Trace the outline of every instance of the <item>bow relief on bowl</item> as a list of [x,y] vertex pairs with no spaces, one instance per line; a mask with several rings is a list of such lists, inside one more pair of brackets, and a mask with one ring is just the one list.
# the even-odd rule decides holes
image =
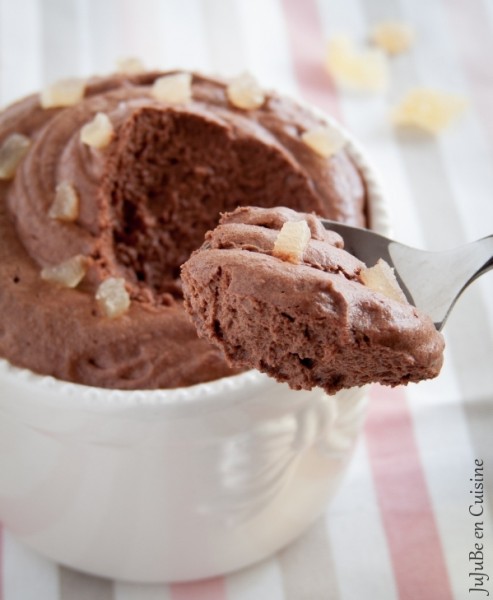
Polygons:
[[235,526],[253,519],[269,506],[289,483],[306,453],[314,452],[329,465],[345,461],[350,454],[364,417],[364,388],[359,391],[352,389],[334,396],[322,395],[317,397],[298,412],[262,423],[254,429],[225,439],[218,447],[216,480],[208,502],[201,504],[198,508],[200,513],[214,517],[231,526]]

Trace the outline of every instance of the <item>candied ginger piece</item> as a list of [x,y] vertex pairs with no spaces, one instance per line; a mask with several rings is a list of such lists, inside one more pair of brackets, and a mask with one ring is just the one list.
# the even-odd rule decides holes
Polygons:
[[447,127],[450,123],[464,111],[467,102],[462,97],[432,89],[422,88],[416,88],[409,91],[407,94],[394,109],[392,115],[393,122],[398,126],[415,127],[430,133],[435,134]]
[[79,199],[76,191],[73,185],[69,181],[64,181],[56,186],[55,198],[48,212],[49,217],[60,221],[73,222],[78,218],[79,212]]
[[192,74],[183,72],[163,76],[155,80],[151,90],[151,95],[157,100],[174,104],[179,104],[189,102],[192,97],[192,89],[191,85],[192,81]]
[[376,264],[372,267],[364,269],[360,272],[360,277],[363,284],[375,291],[381,293],[394,300],[407,304],[408,302],[402,290],[399,285],[395,276],[394,269],[390,267],[388,263],[382,259],[379,259]]
[[88,265],[87,258],[81,255],[77,255],[57,265],[43,268],[41,272],[41,278],[46,281],[52,282],[70,288],[75,288],[82,280],[86,274]]
[[71,78],[58,81],[45,88],[40,94],[40,103],[43,108],[65,107],[75,105],[84,97],[85,89],[85,81],[77,78]]
[[337,153],[346,145],[346,141],[342,133],[338,130],[329,126],[322,126],[308,130],[301,135],[302,141],[322,157],[327,158]]
[[226,91],[228,99],[233,106],[245,110],[253,110],[259,108],[265,102],[265,96],[263,91],[253,76],[247,73],[245,73],[230,81]]
[[386,21],[378,24],[374,27],[371,33],[371,39],[374,44],[387,53],[392,55],[402,53],[410,48],[414,41],[415,35],[413,30],[408,24],[395,21]]
[[106,316],[111,319],[116,318],[124,314],[130,308],[130,297],[125,287],[125,280],[122,278],[109,277],[99,285],[95,298],[98,304]]
[[30,139],[26,136],[18,133],[14,133],[7,137],[0,147],[0,180],[8,180],[13,178],[17,168],[21,161],[28,151],[31,143]]
[[145,71],[145,67],[143,63],[139,58],[135,57],[124,57],[117,60],[117,71],[121,73],[130,74],[135,74],[140,73]]
[[98,112],[91,121],[87,123],[81,128],[80,135],[81,142],[92,147],[99,149],[106,147],[112,139],[114,133],[114,129],[111,121],[105,113]]
[[301,263],[305,251],[311,238],[311,231],[305,219],[298,221],[289,221],[284,223],[276,238],[273,250],[272,255],[285,261],[297,264]]
[[331,39],[329,43],[327,57],[327,69],[339,86],[343,88],[359,91],[379,92],[387,90],[389,78],[387,57],[380,49],[357,50],[348,36],[339,35]]

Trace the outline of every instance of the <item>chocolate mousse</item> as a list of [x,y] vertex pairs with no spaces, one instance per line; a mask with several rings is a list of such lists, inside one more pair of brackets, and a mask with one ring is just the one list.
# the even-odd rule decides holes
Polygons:
[[323,388],[327,393],[375,382],[393,386],[435,377],[441,368],[444,343],[432,320],[407,302],[387,264],[381,262],[370,268],[343,249],[343,240],[338,234],[326,230],[316,217],[284,208],[268,209],[244,207],[223,215],[217,228],[207,234],[204,245],[182,266],[182,275],[185,303],[199,334],[221,348],[232,366],[256,368],[296,389]]
[[[172,388],[215,379],[234,373],[219,348],[198,337],[183,307],[180,266],[202,242],[205,233],[216,226],[220,213],[245,205],[271,207],[279,204],[357,225],[365,222],[365,186],[355,164],[341,144],[331,150],[320,119],[297,104],[274,93],[263,92],[247,78],[235,80],[234,84],[189,73],[152,72],[61,83],[12,105],[0,114],[0,356],[19,366],[69,381],[102,387],[130,389]],[[315,146],[306,142],[315,131]]]

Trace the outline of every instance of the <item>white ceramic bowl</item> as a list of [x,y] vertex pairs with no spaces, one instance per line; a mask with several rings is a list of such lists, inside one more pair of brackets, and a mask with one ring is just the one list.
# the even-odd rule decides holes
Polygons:
[[[53,560],[89,573],[135,582],[163,582],[203,578],[238,569],[269,556],[298,536],[322,513],[346,469],[364,414],[364,389],[350,389],[330,397],[319,390],[299,393],[254,371],[212,382],[175,390],[117,391],[66,383],[11,366],[8,362],[0,359],[0,521],[23,542]],[[387,213],[373,171],[356,143],[349,137],[349,148],[366,181],[370,200],[370,217],[373,228],[384,233],[388,232]]]

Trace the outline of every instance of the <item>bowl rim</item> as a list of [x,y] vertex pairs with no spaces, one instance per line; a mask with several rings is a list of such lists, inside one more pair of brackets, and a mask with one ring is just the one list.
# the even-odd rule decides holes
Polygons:
[[[52,394],[50,400],[65,407],[77,405],[82,408],[103,407],[117,410],[121,409],[147,406],[152,408],[181,406],[188,411],[191,404],[200,403],[202,407],[220,404],[235,405],[233,393],[244,388],[254,389],[269,384],[288,388],[287,384],[280,384],[259,371],[253,370],[211,381],[178,388],[145,390],[128,390],[103,388],[59,380],[52,376],[39,374],[25,368],[15,366],[6,359],[0,357],[0,386],[2,381],[14,381],[19,384],[30,385]],[[364,148],[340,122],[320,109],[291,95],[295,102],[314,116],[340,132],[346,141],[346,150],[357,166],[364,180],[367,194],[367,212],[370,228],[385,235],[391,235],[390,218],[388,204],[379,177]]]

